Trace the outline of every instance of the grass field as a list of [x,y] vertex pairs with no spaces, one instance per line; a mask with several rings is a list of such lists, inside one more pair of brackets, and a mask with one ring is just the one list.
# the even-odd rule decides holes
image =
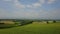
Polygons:
[[60,34],[60,23],[56,23],[48,24],[41,24],[35,23],[37,24],[32,24],[21,26],[9,28],[4,29],[0,29],[0,34]]

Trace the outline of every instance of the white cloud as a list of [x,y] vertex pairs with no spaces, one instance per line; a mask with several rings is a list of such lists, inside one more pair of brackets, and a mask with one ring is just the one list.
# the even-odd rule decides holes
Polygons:
[[42,6],[42,3],[44,3],[44,1],[41,1],[41,3],[37,2],[38,3],[33,3],[30,5],[25,5],[21,4],[18,0],[14,0],[14,3],[16,7],[21,8],[27,8],[25,7],[32,8],[37,8]]
[[[39,13],[33,10],[28,10],[27,12],[23,11],[12,11],[10,14],[10,12],[3,9],[1,9],[0,12],[0,18],[4,18],[2,19],[9,18],[37,18],[39,15]],[[3,10],[4,10],[4,11],[3,12]]]
[[36,3],[32,5],[34,6],[32,7],[41,7],[42,4],[38,3]]
[[51,4],[53,3],[57,0],[48,0],[48,2],[46,3]]
[[0,9],[0,19],[2,19],[10,17],[11,14],[4,9]]
[[22,5],[21,2],[20,4],[18,0],[14,0],[14,5],[19,8],[25,8],[25,5]]
[[5,1],[13,1],[11,0],[2,0]]
[[26,5],[26,7],[31,8],[32,8],[32,5]]
[[32,18],[32,17],[37,18],[39,15],[39,13],[33,10],[30,11],[25,13],[25,15]]
[[36,18],[49,19],[56,19],[60,18],[60,9],[56,9],[49,11],[45,11],[47,10],[42,9],[39,11],[32,10],[24,11],[26,10],[18,11],[20,10],[16,11],[12,11],[10,14],[10,12],[3,9],[0,9],[0,18],[30,18],[28,19],[33,18],[33,19]]
[[[15,7],[20,8],[27,8],[25,7],[32,8],[37,8],[41,7],[45,2],[46,4],[46,0],[38,0],[38,2],[34,3],[30,4],[32,5],[28,5],[20,4],[22,3],[17,0],[3,0],[6,1],[13,1]],[[47,0],[47,4],[51,4],[56,0]]]
[[60,15],[60,9],[54,9],[50,11],[47,11],[43,16],[44,18],[53,19],[60,19],[59,13]]
[[[55,18],[60,17],[60,9],[58,10],[47,11],[43,9],[40,9],[40,11],[36,11],[32,9],[31,11],[31,9],[29,10],[27,9],[27,11],[22,9],[22,10],[19,8],[26,8],[26,7],[31,8],[35,8],[43,6],[41,5],[44,4],[46,0],[41,0],[38,2],[31,5],[25,5],[21,4],[18,0],[14,0],[13,2],[14,4],[13,5],[18,8],[18,10],[15,8],[17,10],[11,11],[11,14],[10,12],[3,9],[0,9],[0,18]],[[50,4],[54,2],[56,0],[52,1],[54,0],[48,0],[47,3]]]
[[39,0],[41,4],[47,3],[45,2],[47,1],[48,4],[51,4],[55,2],[56,0]]
[[44,4],[46,0],[39,0],[39,2],[43,4],[43,2]]

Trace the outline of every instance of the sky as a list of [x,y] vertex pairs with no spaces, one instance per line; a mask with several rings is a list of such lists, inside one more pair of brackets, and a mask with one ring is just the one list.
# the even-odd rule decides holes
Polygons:
[[60,0],[0,0],[0,19],[60,19]]

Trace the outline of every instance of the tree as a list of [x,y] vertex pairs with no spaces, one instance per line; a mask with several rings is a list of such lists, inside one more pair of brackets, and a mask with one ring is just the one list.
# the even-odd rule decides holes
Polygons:
[[53,22],[54,23],[56,23],[55,19]]
[[49,23],[47,20],[47,25]]

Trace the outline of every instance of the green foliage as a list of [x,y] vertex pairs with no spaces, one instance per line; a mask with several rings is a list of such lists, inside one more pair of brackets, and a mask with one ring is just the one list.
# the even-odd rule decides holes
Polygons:
[[23,21],[19,24],[23,25],[30,24],[34,21]]
[[54,23],[56,23],[55,19],[53,22]]

